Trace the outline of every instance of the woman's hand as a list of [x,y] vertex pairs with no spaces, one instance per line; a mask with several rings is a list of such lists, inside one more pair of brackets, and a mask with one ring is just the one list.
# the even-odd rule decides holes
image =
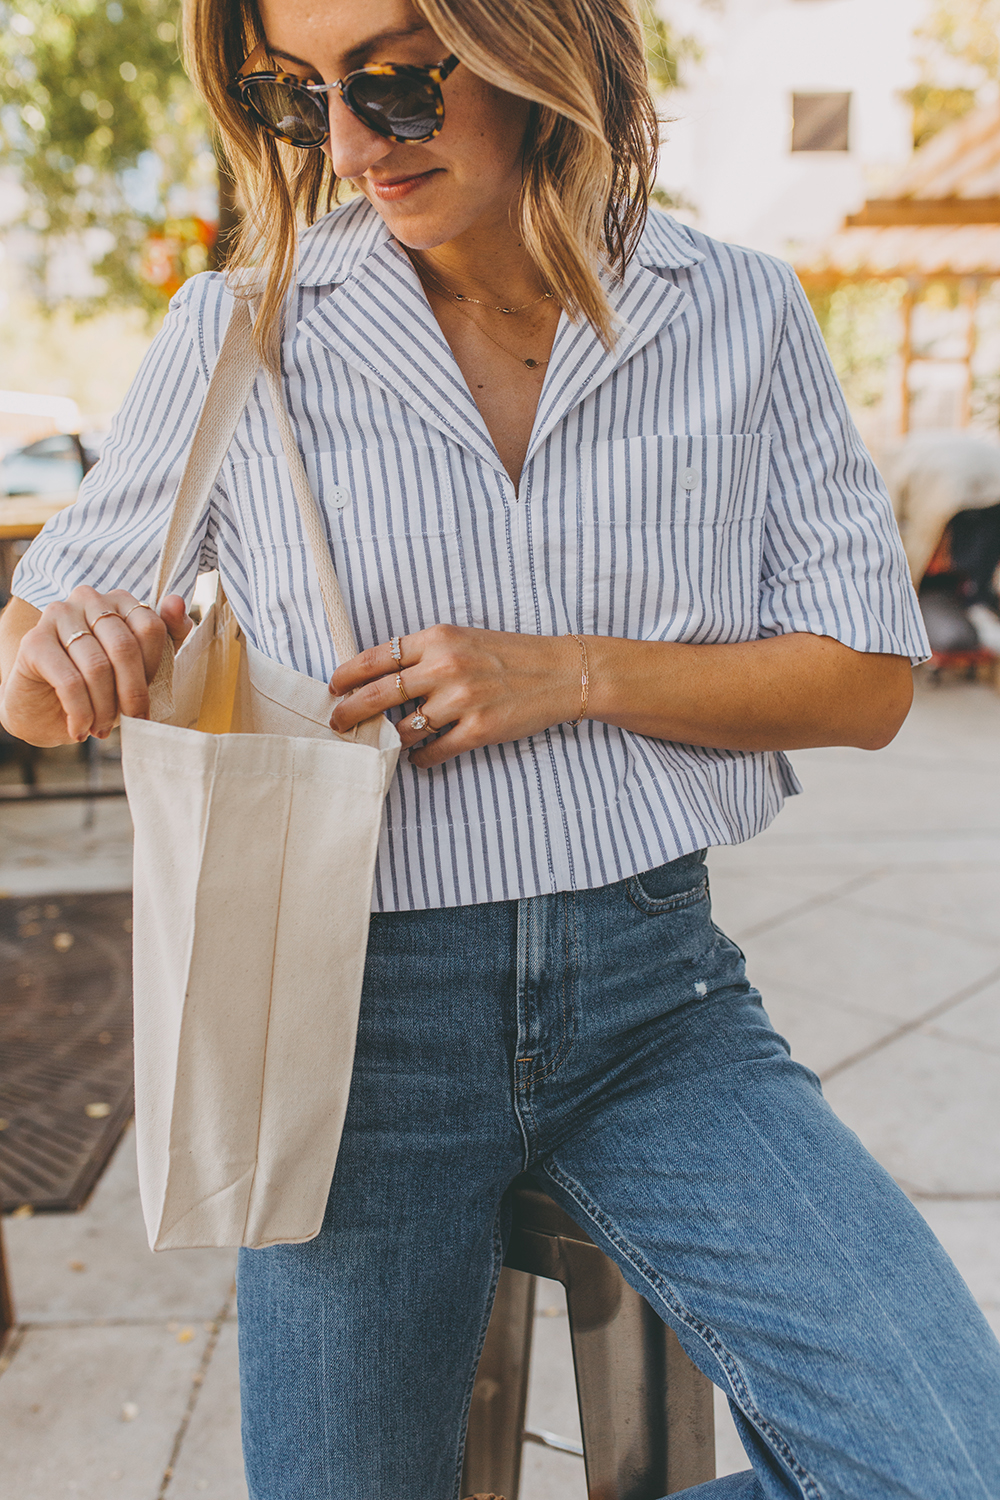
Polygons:
[[81,585],[66,599],[39,611],[15,597],[3,614],[7,645],[19,639],[10,669],[4,672],[0,720],[11,735],[43,747],[106,737],[121,714],[145,719],[149,712],[148,685],[156,674],[168,632],[178,646],[193,627],[182,598],[170,595],[163,601],[162,616],[122,589],[103,594]]
[[[535,636],[448,625],[437,625],[400,639],[401,661],[397,666],[388,643],[369,649],[339,667],[331,679],[330,692],[344,696],[332,715],[331,726],[340,733],[404,701],[396,684],[400,674],[409,711],[397,726],[404,748],[412,747],[441,730],[447,730],[411,754],[411,762],[421,768],[433,767],[469,749],[521,739],[578,716],[581,700],[579,647],[572,637]],[[428,727],[412,729],[418,698]]]
[[[835,745],[874,749],[888,745],[905,718],[912,696],[912,672],[907,657],[858,651],[830,638],[798,633],[722,645],[708,645],[586,636],[590,690],[586,717],[650,738],[725,750],[768,751]],[[352,694],[338,705],[330,723],[341,732],[401,701],[394,677],[401,670],[406,701],[421,699],[428,726],[413,730],[414,708],[397,727],[407,748],[445,727],[448,731],[413,753],[411,761],[422,768],[438,764],[467,749],[519,739],[579,716],[581,705],[581,656],[574,638],[533,636],[440,625],[401,639],[402,667],[394,665],[389,644],[374,647],[339,667],[331,681],[331,692]]]

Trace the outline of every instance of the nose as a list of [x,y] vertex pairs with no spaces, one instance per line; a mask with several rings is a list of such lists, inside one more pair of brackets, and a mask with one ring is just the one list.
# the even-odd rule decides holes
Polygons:
[[368,168],[388,155],[394,148],[394,143],[374,132],[349,110],[337,91],[328,95],[330,136],[324,147],[337,177],[345,179],[361,177]]

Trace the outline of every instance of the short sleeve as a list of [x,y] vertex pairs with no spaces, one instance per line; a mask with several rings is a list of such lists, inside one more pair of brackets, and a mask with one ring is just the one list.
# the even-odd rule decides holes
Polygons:
[[762,636],[802,632],[829,636],[858,651],[908,656],[915,664],[928,658],[929,648],[889,498],[880,477],[854,425],[817,324],[798,279],[789,267],[781,266],[786,282],[786,316],[773,371],[770,424],[771,458],[764,542],[760,621]]
[[[76,502],[49,521],[25,553],[14,574],[11,593],[41,609],[85,583],[103,593],[120,587],[145,600],[153,587],[160,550],[210,375],[205,343],[217,347],[222,338],[218,325],[232,304],[217,272],[193,278],[176,294],[117,415],[99,461],[83,480]],[[198,573],[215,567],[213,506],[209,506],[171,587],[188,597]]]

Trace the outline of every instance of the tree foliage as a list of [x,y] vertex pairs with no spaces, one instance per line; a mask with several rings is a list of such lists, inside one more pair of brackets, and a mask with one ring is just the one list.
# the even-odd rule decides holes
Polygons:
[[697,61],[701,56],[701,48],[695,39],[680,34],[658,11],[653,0],[639,0],[639,10],[646,41],[646,51],[651,81],[657,91],[667,93],[678,85],[681,64],[686,60]]
[[916,33],[920,51],[921,80],[906,96],[913,109],[914,148],[921,146],[941,129],[967,114],[979,102],[984,89],[1000,80],[1000,0],[934,0],[925,20]]
[[[45,0],[0,0],[0,162],[13,168],[27,196],[26,222],[38,232],[39,257],[37,289],[44,302],[48,258],[67,242],[102,246],[94,268],[107,290],[79,310],[89,313],[99,306],[140,304],[152,313],[163,307],[164,291],[142,274],[143,253],[151,236],[177,213],[178,192],[212,184],[215,170],[204,112],[180,65],[177,42],[178,0],[62,0],[58,7]],[[206,264],[204,237],[191,232],[188,274]]]
[[973,83],[977,78],[980,82],[994,81],[1000,78],[1000,0],[934,0],[927,18],[917,36],[946,56],[964,64],[971,70]]
[[[42,304],[51,301],[47,271],[52,258],[69,242],[79,256],[83,246],[101,245],[93,267],[105,289],[76,305],[81,316],[109,307],[138,305],[155,315],[182,278],[204,268],[211,252],[202,224],[176,205],[184,189],[219,186],[205,112],[182,69],[178,52],[179,0],[0,0],[0,165],[13,169],[28,198],[25,220],[36,233],[38,249],[35,289]],[[700,56],[696,41],[679,35],[655,8],[655,0],[639,0],[654,88],[665,93],[677,85],[680,62]],[[224,193],[223,213],[229,218],[228,193]]]

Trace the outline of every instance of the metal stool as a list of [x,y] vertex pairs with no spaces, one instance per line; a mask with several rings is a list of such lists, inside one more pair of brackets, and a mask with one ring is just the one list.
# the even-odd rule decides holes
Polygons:
[[576,1378],[588,1491],[591,1500],[654,1500],[715,1478],[712,1383],[688,1360],[676,1337],[580,1227],[526,1175],[514,1182],[512,1232],[472,1398],[461,1493],[517,1500],[524,1440],[579,1453],[579,1445],[524,1429],[536,1276],[557,1280],[565,1287]]

